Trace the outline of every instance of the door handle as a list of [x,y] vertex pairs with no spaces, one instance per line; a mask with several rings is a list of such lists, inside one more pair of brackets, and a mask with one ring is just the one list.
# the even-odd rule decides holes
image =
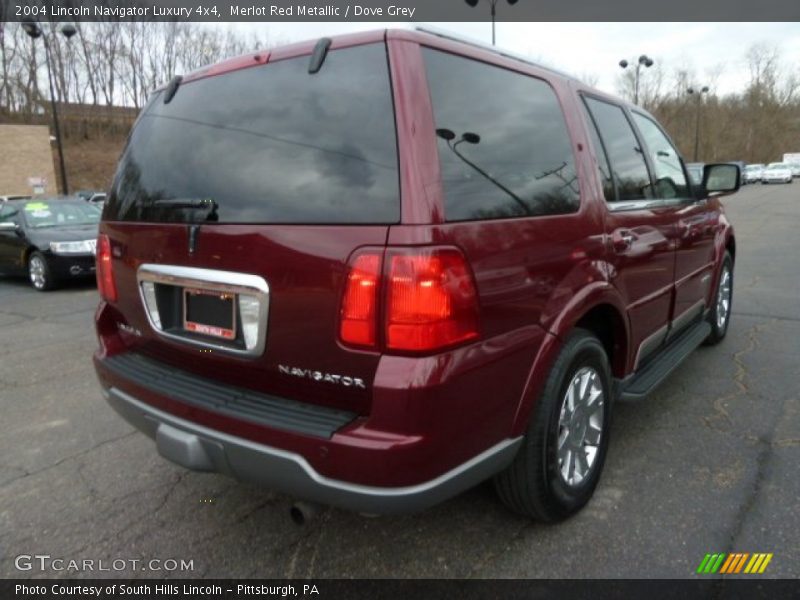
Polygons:
[[612,246],[616,252],[623,252],[629,249],[633,244],[635,237],[630,231],[625,230],[621,231],[615,231],[612,235]]

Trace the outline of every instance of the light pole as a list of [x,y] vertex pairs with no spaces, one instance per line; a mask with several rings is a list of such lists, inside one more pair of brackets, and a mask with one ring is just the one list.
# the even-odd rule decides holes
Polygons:
[[[47,38],[39,24],[32,20],[23,20],[22,26],[27,35],[33,40],[41,37],[44,42],[46,63],[49,85],[51,105],[54,123],[54,129],[59,157],[59,163],[63,192],[66,196],[68,193],[68,184],[65,165],[64,155],[56,102],[51,68],[49,44]],[[69,40],[78,32],[72,24],[66,24],[61,29],[61,33]]]
[[[495,30],[496,10],[496,6],[499,0],[486,0],[490,5],[491,9],[492,29],[492,45],[495,46]],[[468,5],[473,8],[477,6],[480,0],[464,0]],[[506,0],[509,5],[513,5],[517,3],[518,0]]]
[[[634,94],[634,104],[639,104],[639,88],[641,67],[650,68],[655,62],[649,57],[643,54],[644,55],[639,56],[635,69]],[[627,68],[629,64],[627,60],[623,59],[618,64],[623,69]]]
[[687,88],[687,93],[691,95],[693,94],[697,94],[696,107],[695,139],[694,146],[694,155],[693,162],[698,162],[699,140],[700,118],[700,113],[702,98],[702,94],[705,94],[709,92],[708,86],[704,86],[697,90],[691,87]]

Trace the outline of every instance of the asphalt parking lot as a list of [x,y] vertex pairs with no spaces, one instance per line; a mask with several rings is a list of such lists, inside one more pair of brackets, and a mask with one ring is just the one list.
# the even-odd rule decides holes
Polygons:
[[[800,577],[800,385],[800,183],[783,186],[749,186],[725,202],[738,235],[732,324],[725,342],[714,348],[700,348],[655,394],[640,404],[617,405],[605,474],[591,504],[575,518],[556,526],[541,526],[507,512],[487,483],[427,512],[413,516],[369,518],[330,508],[301,528],[287,518],[292,499],[212,474],[189,473],[161,459],[151,441],[133,430],[102,401],[90,361],[96,343],[91,320],[98,299],[92,281],[45,294],[35,292],[22,280],[0,279],[0,577],[94,576],[203,577],[596,577],[689,578],[708,552],[774,552],[766,576]],[[127,566],[122,571],[73,573],[15,569],[15,558],[21,554],[45,554],[59,558],[96,561],[170,559],[193,561],[191,571],[143,571]]]

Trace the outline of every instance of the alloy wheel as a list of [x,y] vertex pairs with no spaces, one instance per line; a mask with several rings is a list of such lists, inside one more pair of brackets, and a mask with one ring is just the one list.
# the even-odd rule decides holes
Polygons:
[[46,284],[46,266],[43,259],[38,256],[34,256],[30,259],[29,270],[29,275],[32,285],[37,289],[43,289]]
[[717,299],[717,328],[721,331],[723,331],[727,323],[730,311],[732,287],[731,282],[731,273],[729,268],[725,265],[721,274]]
[[569,486],[578,486],[589,476],[596,461],[603,431],[604,405],[604,396],[601,377],[595,369],[589,366],[578,369],[569,385],[563,399],[559,418],[557,447],[558,469],[562,480]]

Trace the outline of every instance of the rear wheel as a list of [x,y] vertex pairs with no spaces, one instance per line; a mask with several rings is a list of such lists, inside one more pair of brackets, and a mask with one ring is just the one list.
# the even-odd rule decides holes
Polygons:
[[608,359],[602,344],[591,332],[577,328],[567,339],[549,375],[521,447],[513,463],[495,478],[495,486],[502,501],[516,512],[546,522],[556,522],[577,513],[590,499],[599,480],[608,446],[611,404],[611,380]]
[[733,278],[733,261],[731,255],[726,251],[724,255],[716,290],[715,297],[708,318],[712,331],[704,342],[707,345],[714,345],[720,342],[726,335],[730,320],[732,304]]
[[47,291],[52,289],[55,284],[51,268],[46,258],[42,253],[35,251],[30,256],[28,262],[28,270],[29,280],[34,289],[41,291]]

